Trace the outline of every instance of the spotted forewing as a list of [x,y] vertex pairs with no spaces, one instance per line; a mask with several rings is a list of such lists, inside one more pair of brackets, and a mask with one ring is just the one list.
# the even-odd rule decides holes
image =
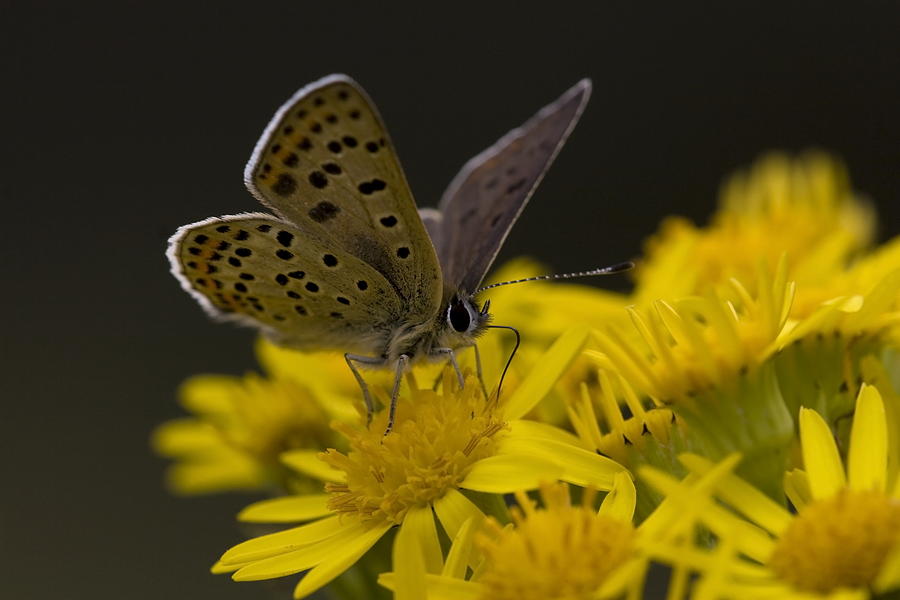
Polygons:
[[245,171],[245,184],[259,200],[299,228],[308,236],[324,241],[370,265],[389,280],[413,321],[436,314],[441,293],[440,270],[434,249],[416,212],[416,206],[387,131],[372,102],[355,82],[343,75],[332,75],[299,90],[275,115],[257,145]]

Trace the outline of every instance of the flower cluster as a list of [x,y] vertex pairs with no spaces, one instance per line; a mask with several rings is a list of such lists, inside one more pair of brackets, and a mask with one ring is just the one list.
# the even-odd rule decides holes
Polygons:
[[[246,489],[270,494],[241,511],[237,519],[268,531],[229,548],[211,569],[241,582],[299,575],[292,597],[301,599],[323,588],[335,598],[576,600],[602,598],[884,598],[900,590],[900,238],[875,246],[873,209],[853,192],[844,168],[829,156],[810,154],[799,157],[771,155],[728,180],[709,226],[670,217],[648,241],[628,295],[568,284],[533,283],[527,294],[513,286],[498,288],[491,298],[497,317],[521,330],[523,343],[498,395],[497,385],[514,341],[492,333],[479,342],[479,365],[469,349],[459,354],[462,382],[447,365],[417,366],[404,378],[392,433],[385,435],[388,416],[383,409],[367,422],[356,382],[340,356],[296,353],[261,341],[257,350],[266,375],[196,377],[185,383],[181,398],[191,417],[164,424],[153,434],[157,452],[174,459],[167,479],[180,494]],[[376,399],[387,405],[393,383],[389,373],[365,373]],[[521,259],[504,267],[495,277],[508,280],[538,273],[538,265]]]

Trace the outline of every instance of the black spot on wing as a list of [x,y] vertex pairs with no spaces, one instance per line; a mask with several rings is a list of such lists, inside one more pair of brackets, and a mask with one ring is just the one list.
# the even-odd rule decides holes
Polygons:
[[366,195],[370,195],[378,191],[384,190],[388,185],[382,180],[376,178],[369,181],[358,184],[358,189],[362,194]]
[[340,208],[328,201],[321,201],[316,206],[309,210],[309,215],[312,220],[318,223],[323,223],[337,216],[340,212]]
[[287,231],[281,230],[276,234],[276,239],[282,246],[286,247],[290,247],[294,238],[294,235]]
[[283,173],[279,175],[277,181],[272,186],[272,191],[282,197],[291,195],[297,190],[297,181],[291,174]]
[[516,181],[508,186],[506,189],[506,194],[511,194],[519,190],[524,187],[527,182],[527,178],[521,178]]
[[324,189],[328,184],[328,178],[323,172],[319,171],[312,171],[308,177],[309,183],[318,189]]

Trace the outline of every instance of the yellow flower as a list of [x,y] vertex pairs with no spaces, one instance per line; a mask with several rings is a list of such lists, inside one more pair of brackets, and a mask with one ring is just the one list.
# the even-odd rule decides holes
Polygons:
[[[701,576],[696,597],[711,598],[757,599],[765,597],[795,599],[830,598],[868,598],[900,588],[900,490],[897,465],[888,463],[888,437],[897,431],[888,431],[883,400],[875,387],[863,386],[859,392],[845,467],[827,423],[814,411],[804,408],[800,412],[800,431],[804,469],[789,471],[784,478],[784,491],[797,511],[795,515],[742,480],[697,455],[685,455],[682,462],[697,476],[718,471],[718,477],[707,493],[690,493],[686,486],[654,468],[643,468],[641,475],[711,531],[726,552],[668,552],[670,560],[698,571]],[[667,554],[660,543],[659,554]]]
[[[329,426],[332,420],[348,420],[355,416],[358,397],[354,396],[351,403],[349,395],[311,380],[319,388],[315,392],[295,378],[286,376],[273,366],[267,355],[273,348],[264,341],[259,351],[263,363],[273,375],[268,377],[251,374],[241,377],[217,376],[196,376],[185,382],[180,391],[181,404],[195,416],[165,422],[153,433],[153,443],[158,453],[177,460],[166,472],[170,488],[180,494],[196,494],[232,490],[249,490],[303,483],[291,479],[278,458],[283,451],[299,448],[323,448],[336,442],[336,436]],[[299,372],[313,373],[327,370],[342,357],[331,355],[318,354],[302,356]]]
[[240,581],[274,578],[310,569],[294,590],[296,599],[314,592],[350,567],[395,525],[402,525],[394,543],[394,555],[407,551],[406,540],[420,548],[426,565],[433,568],[441,555],[434,515],[452,539],[466,520],[483,514],[479,505],[503,512],[502,493],[535,488],[542,481],[558,479],[603,490],[611,489],[616,474],[625,472],[621,466],[582,447],[575,436],[545,424],[520,419],[544,396],[580,352],[588,335],[585,329],[574,329],[561,336],[511,394],[499,406],[494,399],[485,399],[474,377],[469,376],[463,389],[457,389],[454,376],[446,370],[440,392],[419,388],[411,377],[408,394],[401,397],[393,432],[385,437],[386,414],[380,412],[369,427],[339,427],[348,440],[349,452],[328,451],[318,461],[312,452],[296,451],[284,455],[289,466],[329,482],[324,494],[279,498],[251,505],[239,517],[251,522],[296,522],[314,519],[311,523],[244,542],[227,551],[213,568],[215,572],[235,571],[233,579]]
[[833,279],[851,260],[871,243],[874,230],[874,214],[870,207],[853,195],[845,169],[836,161],[824,154],[811,153],[794,159],[781,154],[772,154],[762,158],[748,172],[738,172],[727,181],[720,194],[719,209],[708,227],[698,228],[681,218],[666,220],[659,233],[647,242],[645,260],[636,272],[635,300],[640,306],[661,298],[673,298],[708,292],[732,278],[752,283],[760,260],[773,264],[785,253],[789,258],[787,277],[798,282],[801,291],[794,308],[796,316],[802,317],[832,295],[818,293],[819,286],[830,286]]
[[861,380],[860,361],[868,355],[881,356],[889,347],[898,348],[898,324],[900,320],[900,238],[862,260],[843,274],[834,278],[833,291],[835,295],[802,318],[789,319],[777,342],[779,350],[774,362],[788,407],[794,415],[800,406],[816,409],[831,424],[851,413],[854,401],[853,391]]
[[[517,505],[512,510],[512,525],[504,527],[496,519],[472,520],[464,524],[454,539],[446,561],[438,561],[432,570],[395,560],[395,572],[382,574],[378,582],[395,591],[395,598],[474,600],[577,600],[620,596],[624,592],[640,598],[646,572],[647,563],[638,551],[637,540],[639,532],[632,524],[635,501],[635,488],[627,473],[618,473],[611,491],[605,497],[598,510],[594,508],[595,490],[584,490],[579,504],[572,505],[568,485],[543,483],[540,488],[543,505],[540,509],[523,491],[516,492]],[[402,554],[412,559],[416,549]],[[473,566],[472,574],[467,579],[467,565]]]
[[[642,464],[650,464],[671,472],[684,472],[677,461],[678,455],[692,449],[691,439],[684,421],[668,408],[648,406],[621,375],[609,367],[595,368],[598,386],[590,386],[582,380],[580,388],[581,395],[567,405],[569,420],[576,433],[586,446],[632,470]],[[640,522],[661,502],[661,496],[638,481],[636,520]],[[599,418],[595,405],[599,408]]]
[[782,262],[786,278],[794,283],[777,349],[780,353],[775,362],[784,396],[792,415],[801,405],[817,409],[830,422],[835,423],[853,409],[853,390],[859,382],[858,362],[862,356],[879,353],[900,339],[900,237],[879,248],[872,249],[875,215],[871,207],[852,192],[845,169],[835,160],[817,152],[793,158],[777,153],[762,158],[746,172],[738,172],[723,186],[718,209],[709,226],[699,228],[682,219],[670,219],[647,244],[646,258],[635,273],[637,284],[633,301],[642,308],[655,302],[716,293],[731,279],[739,280],[754,297],[765,291],[765,282],[753,278],[759,264]]
[[629,388],[651,399],[654,405],[671,408],[687,425],[691,446],[709,457],[721,458],[734,451],[743,452],[748,458],[742,468],[744,474],[760,485],[777,481],[783,469],[794,428],[793,419],[785,407],[774,369],[768,359],[778,347],[776,342],[785,325],[795,286],[786,280],[786,266],[783,260],[773,278],[760,269],[756,297],[752,297],[742,283],[732,279],[729,286],[705,297],[690,297],[672,301],[657,301],[650,310],[629,309],[633,322],[631,333],[612,326],[594,333],[600,352],[588,350],[587,354],[601,366],[613,368]]

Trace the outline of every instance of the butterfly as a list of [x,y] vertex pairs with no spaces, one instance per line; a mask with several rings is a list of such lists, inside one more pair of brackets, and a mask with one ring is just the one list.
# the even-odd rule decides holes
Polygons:
[[[521,126],[466,163],[450,184],[436,209],[418,210],[385,127],[372,101],[358,84],[345,75],[330,75],[299,90],[277,111],[255,148],[244,173],[246,187],[271,213],[249,213],[210,218],[179,228],[169,241],[168,255],[173,275],[213,318],[255,326],[277,344],[304,350],[340,349],[361,388],[370,419],[374,409],[371,395],[358,367],[393,367],[396,372],[390,407],[388,432],[392,423],[401,376],[411,360],[447,358],[463,384],[454,351],[473,345],[489,325],[489,300],[480,307],[473,300],[510,230],[580,116],[591,93],[591,81],[583,79]],[[599,274],[621,270],[618,266],[582,274]]]

